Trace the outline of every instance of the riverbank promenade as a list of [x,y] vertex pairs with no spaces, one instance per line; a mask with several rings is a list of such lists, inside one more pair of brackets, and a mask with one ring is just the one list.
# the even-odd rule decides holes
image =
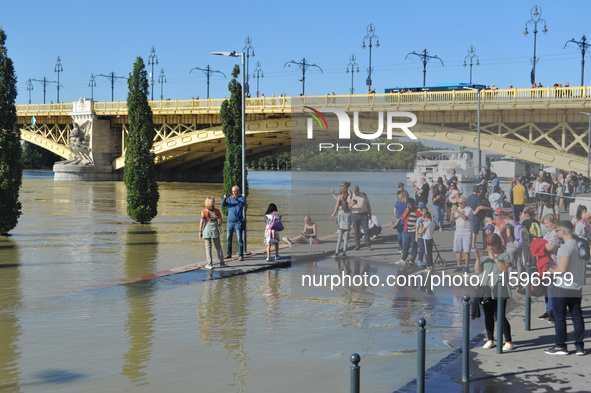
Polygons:
[[[544,353],[544,349],[554,346],[554,324],[536,318],[545,312],[544,297],[532,297],[531,330],[525,331],[525,296],[513,291],[513,298],[509,300],[507,314],[510,321],[515,349],[498,355],[495,348],[483,349],[485,334],[481,330],[482,323],[471,323],[480,330],[471,329],[470,382],[462,384],[461,330],[457,340],[450,344],[450,354],[433,367],[427,370],[426,391],[437,392],[491,392],[495,391],[514,392],[534,392],[557,391],[580,392],[590,391],[587,377],[591,355],[577,357],[574,353],[574,345],[569,341],[570,354],[566,356],[552,356]],[[227,260],[228,268],[219,268],[214,262],[214,270],[203,270],[205,262],[196,263],[148,275],[128,278],[117,283],[123,284],[179,274],[195,275],[195,280],[222,279],[231,276],[269,269],[287,267],[295,263],[311,263],[329,258],[334,254],[337,236],[331,235],[320,239],[320,244],[302,245],[281,244],[280,253],[284,259],[273,262],[266,262],[266,253],[264,249],[253,250],[244,261],[238,261],[237,257]],[[399,275],[426,274],[414,266],[399,265],[400,255],[395,246],[396,236],[391,228],[384,227],[382,233],[372,241],[371,252],[362,246],[360,250],[353,250],[354,242],[349,242],[348,260],[353,263],[360,261],[377,265],[386,264],[395,266]],[[444,275],[457,276],[453,271],[456,265],[455,256],[451,249],[454,231],[436,231],[434,237],[441,257],[447,261],[447,266],[436,266],[431,274],[438,276]],[[440,290],[439,295],[460,297],[465,293],[473,297],[475,287],[465,286],[461,288],[445,288]],[[588,321],[591,317],[591,307],[588,300],[591,296],[591,283],[589,279],[583,293],[583,315]],[[411,380],[413,376],[409,375],[409,381],[399,381],[398,386],[392,386],[393,391],[416,392],[416,381]],[[361,360],[362,391],[371,391],[371,380],[363,380],[363,359]],[[572,323],[568,321],[569,340],[572,340]],[[429,317],[426,313],[427,327],[427,338],[429,335]],[[483,249],[480,235],[476,247]],[[473,254],[470,265],[473,273]],[[409,288],[417,292],[418,298],[419,289]],[[457,308],[458,315],[463,311]]]

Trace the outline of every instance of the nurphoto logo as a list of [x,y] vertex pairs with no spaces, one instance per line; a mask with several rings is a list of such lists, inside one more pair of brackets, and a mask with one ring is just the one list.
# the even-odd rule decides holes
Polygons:
[[[314,139],[314,129],[313,118],[319,126],[321,132],[330,132],[328,124],[321,112],[327,112],[335,114],[338,120],[338,141],[346,141],[352,139],[351,130],[351,123],[353,124],[354,138],[370,141],[378,139],[382,136],[384,129],[384,123],[386,123],[386,138],[391,141],[393,129],[400,129],[411,139],[418,139],[409,128],[413,126],[417,123],[417,117],[413,113],[407,112],[386,112],[385,117],[383,112],[378,112],[378,128],[376,131],[362,132],[359,126],[359,114],[357,111],[353,113],[353,121],[352,123],[349,114],[342,110],[333,108],[323,108],[315,109],[308,106],[303,106],[312,112],[304,111],[312,117],[307,119],[307,139]],[[325,142],[319,144],[319,151],[331,149],[355,151],[367,151],[374,148],[379,151],[383,148],[389,151],[399,151],[404,149],[402,143],[381,143],[377,142],[367,143],[337,143]],[[410,118],[409,122],[400,122],[394,120],[401,118]]]

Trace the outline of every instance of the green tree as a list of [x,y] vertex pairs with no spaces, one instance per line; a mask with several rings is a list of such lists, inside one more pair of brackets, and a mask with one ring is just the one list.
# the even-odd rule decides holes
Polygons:
[[126,145],[125,157],[124,180],[127,190],[127,213],[135,221],[143,224],[148,223],[157,215],[157,208],[159,197],[158,187],[155,174],[155,155],[152,149],[155,136],[155,130],[153,122],[153,114],[148,102],[148,80],[144,62],[141,57],[137,57],[133,71],[130,75],[128,82],[129,91],[127,101],[129,126],[125,141]]
[[20,132],[17,126],[17,116],[15,102],[17,95],[16,83],[17,81],[12,60],[7,55],[7,50],[5,45],[6,37],[4,30],[0,27],[0,234],[5,235],[16,227],[21,213],[21,204],[19,200],[19,192],[22,182],[22,148],[20,144]]
[[[228,88],[231,94],[229,99],[223,101],[220,112],[221,121],[226,142],[226,153],[223,171],[224,185],[224,194],[232,194],[231,190],[234,185],[238,185],[241,189],[242,181],[242,141],[241,130],[242,126],[241,117],[242,103],[241,99],[242,89],[236,79],[240,73],[240,67],[236,64],[232,73],[233,78],[229,83]],[[248,195],[248,183],[246,178],[245,180],[246,190],[241,190],[244,195]]]

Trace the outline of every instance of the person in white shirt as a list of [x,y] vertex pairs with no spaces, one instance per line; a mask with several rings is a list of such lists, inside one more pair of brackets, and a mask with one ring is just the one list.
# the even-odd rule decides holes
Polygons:
[[[472,225],[473,213],[471,208],[467,206],[466,198],[461,196],[458,200],[458,206],[452,206],[451,223],[455,222],[456,228],[454,235],[454,241],[453,250],[456,254],[457,266],[454,272],[459,272],[463,270],[465,273],[469,273],[469,263],[472,239]],[[465,262],[465,267],[462,269],[461,264],[462,260],[462,254],[464,254]]]
[[426,212],[423,216],[424,220],[419,231],[422,237],[425,247],[425,252],[426,266],[429,271],[433,268],[433,243],[434,245],[433,235],[435,228],[435,224],[432,220],[431,212]]

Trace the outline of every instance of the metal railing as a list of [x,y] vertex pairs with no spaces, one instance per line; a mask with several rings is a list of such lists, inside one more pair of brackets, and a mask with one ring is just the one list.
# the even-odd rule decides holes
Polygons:
[[[333,107],[383,107],[394,106],[413,107],[417,109],[433,106],[449,105],[450,109],[456,106],[477,104],[477,92],[472,90],[456,90],[450,91],[348,95],[303,96],[295,97],[269,97],[249,98],[245,100],[246,113],[265,113],[274,112],[291,113],[292,105],[299,107],[309,104],[317,106],[322,105]],[[491,104],[574,103],[585,102],[591,98],[591,86],[582,87],[540,88],[493,90],[482,90],[481,103],[482,107]],[[149,102],[155,115],[160,115],[171,113],[218,113],[224,99],[192,99],[190,100],[166,100]],[[60,103],[58,104],[39,104],[17,105],[17,115],[54,114],[65,114],[72,111],[73,103]],[[94,109],[97,113],[127,115],[127,102],[121,102],[94,102]]]

